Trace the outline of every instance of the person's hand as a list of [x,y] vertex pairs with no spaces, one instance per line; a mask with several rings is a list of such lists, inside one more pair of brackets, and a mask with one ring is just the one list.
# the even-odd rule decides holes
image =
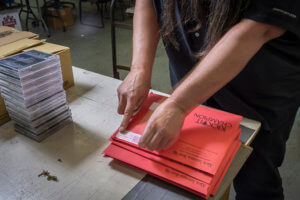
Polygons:
[[185,114],[183,111],[174,101],[166,100],[156,109],[150,118],[148,122],[144,132],[138,144],[141,147],[146,148],[150,150],[154,150],[158,151],[167,149],[175,143],[179,136],[181,128],[184,122]]
[[134,113],[136,111],[140,108],[147,96],[150,88],[151,78],[151,74],[147,73],[143,71],[135,70],[131,70],[125,79],[120,86],[119,86],[117,91],[118,95],[119,102],[118,109],[118,113],[124,115],[120,127],[120,131],[123,132],[125,131],[128,125],[130,119]]

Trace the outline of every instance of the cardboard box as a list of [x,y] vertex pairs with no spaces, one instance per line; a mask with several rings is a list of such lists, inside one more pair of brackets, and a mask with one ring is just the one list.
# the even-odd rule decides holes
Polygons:
[[27,38],[13,42],[9,44],[4,45],[0,47],[0,58],[2,58],[18,53],[27,48],[29,48],[37,45],[43,43],[42,41],[33,39],[28,39]]
[[3,98],[0,96],[0,126],[9,121],[10,119],[6,110],[6,109]]
[[21,23],[19,17],[18,11],[17,9],[13,9],[11,10],[4,10],[0,11],[0,18],[1,26],[6,26],[14,28],[20,30],[18,31],[22,31],[22,28]]
[[61,68],[62,69],[63,83],[64,89],[67,89],[73,86],[74,86],[74,79],[73,74],[71,57],[70,52],[70,48],[68,47],[63,46],[55,44],[47,43],[46,42],[42,44],[28,49],[26,49],[23,51],[36,50],[41,51],[47,53],[54,53],[60,56]]
[[8,114],[7,113],[4,115],[0,116],[0,126],[4,124],[9,121],[10,121],[10,118]]
[[70,7],[64,7],[57,10],[54,8],[48,8],[47,12],[48,12],[49,15],[53,15],[51,16],[47,16],[46,20],[48,26],[53,28],[54,29],[59,29],[63,27],[60,19],[56,17],[51,17],[54,16],[58,16],[57,11],[58,11],[64,23],[65,27],[68,27],[74,24],[74,21],[72,13],[72,8]]
[[4,102],[3,98],[0,96],[0,117],[6,114],[7,114],[7,113]]
[[14,42],[22,39],[29,38],[34,39],[38,39],[39,37],[37,34],[29,32],[24,31],[20,31],[10,27],[4,26],[0,26],[0,46]]

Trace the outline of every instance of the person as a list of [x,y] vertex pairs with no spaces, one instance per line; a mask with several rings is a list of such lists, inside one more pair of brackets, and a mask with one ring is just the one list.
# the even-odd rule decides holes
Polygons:
[[296,0],[276,1],[258,0],[142,0],[136,2],[134,18],[133,45],[133,55],[131,69],[128,75],[118,89],[119,104],[117,113],[124,114],[120,127],[120,131],[125,131],[131,117],[136,110],[140,107],[147,96],[150,87],[152,67],[159,38],[162,37],[169,60],[170,74],[172,84],[175,88],[171,96],[158,107],[152,115],[140,140],[139,145],[150,150],[160,151],[169,147],[175,142],[179,135],[185,116],[196,106],[202,103],[252,119],[262,122],[262,127],[252,145],[254,150],[234,181],[234,187],[236,191],[236,199],[249,200],[278,200],[284,199],[282,183],[278,168],[283,162],[285,147],[300,101],[300,2]]

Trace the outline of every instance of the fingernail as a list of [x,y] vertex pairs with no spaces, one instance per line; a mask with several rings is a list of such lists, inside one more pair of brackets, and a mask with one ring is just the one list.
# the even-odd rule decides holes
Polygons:
[[124,132],[125,130],[125,129],[122,125],[119,129],[120,132]]

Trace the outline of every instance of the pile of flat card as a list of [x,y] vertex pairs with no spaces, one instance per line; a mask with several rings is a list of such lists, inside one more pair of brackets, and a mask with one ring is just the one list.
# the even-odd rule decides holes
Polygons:
[[206,199],[215,194],[230,164],[241,144],[239,138],[241,133],[240,124],[243,117],[203,106],[198,106],[186,117],[178,140],[173,146],[166,150],[158,152],[141,148],[137,145],[140,138],[143,133],[148,120],[155,109],[166,98],[152,93],[150,93],[138,114],[132,118],[126,132],[122,134],[117,130],[110,139],[112,143],[103,151],[104,155],[122,161],[138,168],[150,174],[198,195]]
[[9,57],[0,60],[0,82],[1,94],[4,99],[6,107],[10,117],[15,123],[15,127],[16,131],[38,141],[42,140],[59,129],[72,121],[71,113],[66,99],[66,95],[64,90],[59,56],[32,50],[27,52],[22,53]]

